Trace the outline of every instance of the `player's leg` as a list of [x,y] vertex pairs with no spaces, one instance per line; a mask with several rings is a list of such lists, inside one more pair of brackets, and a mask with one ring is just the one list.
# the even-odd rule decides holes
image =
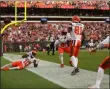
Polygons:
[[105,69],[110,68],[110,56],[106,57],[105,59],[99,67],[97,75],[96,84],[95,85],[96,87],[100,87],[100,85],[104,75],[104,70],[107,70]]
[[71,51],[70,50],[71,59],[73,63],[74,67],[77,67],[77,61],[78,63],[76,56],[77,58],[79,53],[81,42],[80,41],[74,40],[72,44],[71,45],[70,49]]
[[61,63],[60,67],[63,68],[64,66],[63,55],[63,53],[61,53],[59,54],[59,58],[61,62]]
[[105,59],[100,65],[98,69],[96,81],[96,84],[90,87],[87,88],[91,89],[95,88],[93,89],[97,88],[100,88],[101,80],[102,82],[104,74],[104,70],[106,70],[108,68],[110,68],[110,56],[106,57]]
[[13,63],[12,66],[14,67],[10,68],[8,69],[11,70],[20,70],[24,68],[24,67],[21,61],[18,61],[16,65],[15,67],[15,65],[13,66]]
[[74,67],[77,67],[78,62],[78,58],[77,57],[79,53],[80,48],[75,46],[71,49],[73,49],[73,53],[72,54],[71,59],[73,63]]
[[75,41],[74,44],[73,49],[72,47],[73,51],[71,58],[74,68],[74,69],[71,74],[72,75],[74,75],[79,72],[78,65],[78,57],[77,59],[78,56],[81,44],[81,42],[79,41]]
[[71,75],[75,75],[77,72],[77,68],[78,70],[77,65],[77,61],[74,55],[75,49],[77,47],[72,46],[71,49],[71,57],[70,58],[72,62],[72,67],[73,65],[74,69],[71,73]]
[[[64,53],[65,52],[70,55],[70,47],[65,47],[64,49]],[[69,63],[72,67],[73,66],[71,58],[70,57]]]
[[70,59],[72,62],[71,61],[72,65],[73,66],[74,66],[73,61],[74,60],[73,51],[74,45],[73,47],[73,42],[71,40],[70,47]]
[[9,68],[9,70],[19,70],[24,68],[23,63],[22,65],[22,61],[16,61],[18,62],[13,62],[12,64],[12,68]]
[[71,74],[72,75],[74,75],[79,72],[78,63],[78,58],[77,58],[80,48],[76,47],[74,47],[74,54],[73,52],[74,56],[70,57],[72,58],[72,62],[74,67],[74,69]]
[[64,66],[63,55],[64,51],[62,47],[58,47],[59,58],[61,63],[60,66],[62,69]]
[[9,68],[13,67],[13,64],[16,65],[16,62],[12,62],[12,63],[4,65],[5,66],[1,67],[1,70],[9,70]]
[[78,66],[78,58],[76,56],[76,60]]
[[[18,65],[17,67],[5,67],[1,69],[3,70],[11,70],[16,69],[20,69]],[[12,65],[11,63],[10,65]]]
[[2,69],[5,70],[13,70],[18,69],[22,69],[23,67],[22,61],[15,61],[17,62],[12,62],[11,65],[13,67],[9,68],[9,67]]
[[18,66],[16,67],[9,68],[9,70],[17,70],[21,68]]
[[12,66],[12,63],[8,64],[7,64],[2,67],[1,68],[1,69],[8,68]]

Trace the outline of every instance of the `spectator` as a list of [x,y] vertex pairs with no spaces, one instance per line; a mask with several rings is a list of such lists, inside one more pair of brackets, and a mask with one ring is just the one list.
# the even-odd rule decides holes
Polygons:
[[[39,41],[47,41],[48,38],[50,33],[52,33],[55,37],[56,39],[58,36],[58,35],[62,29],[67,28],[68,28],[69,24],[70,23],[54,23],[43,25],[38,23],[32,22],[34,23],[28,23],[30,22],[26,23],[27,22],[23,23],[19,26],[18,27],[14,26],[7,28],[7,29],[4,34],[5,34],[3,38],[3,41],[6,42],[35,42],[36,40]],[[85,30],[86,40],[90,40],[92,38],[97,41],[102,40],[104,39],[109,32],[109,24],[108,24],[104,22],[82,22],[85,26]],[[25,48],[27,49],[26,46]]]
[[47,53],[49,56],[49,54],[52,49],[52,55],[54,55],[55,47],[54,48],[55,38],[53,34],[51,35],[50,35],[49,39],[50,45]]

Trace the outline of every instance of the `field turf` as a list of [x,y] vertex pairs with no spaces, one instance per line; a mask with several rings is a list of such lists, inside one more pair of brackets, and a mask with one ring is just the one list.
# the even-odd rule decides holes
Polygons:
[[[46,89],[50,88],[53,88],[58,89],[56,88],[65,89],[63,88],[62,87],[47,80],[41,77],[40,76],[28,71],[29,70],[24,69],[22,70],[18,71],[20,70],[5,71],[1,71],[1,88],[0,89],[17,89],[15,88],[20,89],[24,88],[27,89],[28,88],[33,89],[48,88]],[[8,63],[10,62],[2,58],[1,66]]]
[[[35,88],[33,89],[38,88],[36,89],[43,88],[53,88],[57,89],[58,88],[62,88],[62,87],[47,80],[41,77],[40,76],[30,72],[28,70],[24,69],[22,70],[4,71],[1,72],[1,89],[4,88],[12,88],[10,89],[15,88],[13,89],[18,88]],[[98,66],[103,60],[105,57],[109,55],[108,51],[106,50],[98,51],[95,53],[91,54],[90,55],[87,51],[83,50],[81,52],[80,50],[79,59],[79,68],[86,69],[86,70],[95,71],[97,72]],[[60,63],[58,56],[58,54],[59,53],[55,52],[55,55],[51,55],[50,53],[49,57],[46,53],[47,52],[38,52],[37,55],[40,59],[53,62],[58,63]],[[64,54],[64,64],[70,66],[69,63],[69,56],[66,54]],[[5,64],[9,63],[9,61],[5,60],[2,56],[1,61],[1,66]],[[109,74],[109,70],[108,68],[105,72],[105,74]],[[14,54],[26,54],[24,53],[11,53]]]

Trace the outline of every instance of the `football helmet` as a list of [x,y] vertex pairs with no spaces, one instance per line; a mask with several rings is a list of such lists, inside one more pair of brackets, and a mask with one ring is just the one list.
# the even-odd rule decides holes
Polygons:
[[32,55],[35,56],[37,52],[34,50],[32,50]]
[[72,22],[80,22],[81,20],[79,16],[73,16],[72,18]]
[[67,29],[63,29],[65,30],[62,30],[62,35],[66,35],[67,33]]

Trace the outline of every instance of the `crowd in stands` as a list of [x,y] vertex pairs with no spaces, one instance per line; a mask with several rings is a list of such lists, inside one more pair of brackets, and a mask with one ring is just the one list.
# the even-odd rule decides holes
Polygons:
[[[68,28],[69,24],[70,23],[58,23],[44,24],[32,22],[26,22],[28,23],[23,23],[16,26],[14,25],[10,27],[6,30],[5,31],[3,39],[4,42],[31,42],[44,41],[48,41],[48,40],[50,36],[50,35],[54,35],[55,37],[56,38],[57,38],[61,31],[61,30],[66,29]],[[82,22],[85,26],[84,30],[85,29],[86,40],[88,40],[92,38],[93,39],[99,41],[103,39],[108,35],[109,31],[109,24],[108,24],[104,22]]]
[[[84,0],[71,0],[73,1],[68,0],[64,1],[65,0],[61,1],[52,1],[54,0],[50,1],[52,0],[48,1],[46,0],[42,1],[38,0],[40,1],[27,1],[27,6],[28,8],[32,7],[41,8],[72,8],[87,9],[97,9],[95,8],[99,9],[103,9],[108,10],[109,8],[110,2],[105,0],[86,0],[88,1]],[[0,1],[1,8],[2,7],[14,7],[15,6],[15,2],[13,1]],[[20,7],[24,7],[24,1],[17,1],[17,6]]]

